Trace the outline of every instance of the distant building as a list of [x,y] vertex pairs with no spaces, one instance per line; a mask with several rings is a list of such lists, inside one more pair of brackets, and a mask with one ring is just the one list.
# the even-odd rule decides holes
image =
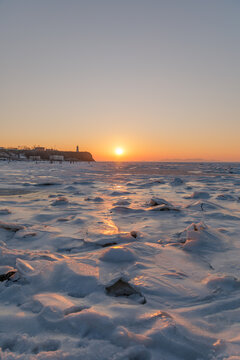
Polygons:
[[50,155],[49,158],[50,161],[64,161],[64,156],[62,155]]
[[29,160],[36,161],[40,161],[41,159],[41,157],[36,155],[31,155],[30,157],[29,155]]
[[18,158],[21,160],[26,160],[27,158],[24,154],[20,153],[19,155],[18,153]]
[[10,155],[4,152],[0,152],[0,160],[8,160],[10,157]]
[[79,152],[79,146],[77,144],[76,148],[76,152]]
[[45,147],[38,146],[33,148],[35,149],[33,150],[40,151],[45,151]]
[[10,155],[9,153],[11,160],[18,160],[19,158],[19,154],[17,153],[11,153],[10,151]]

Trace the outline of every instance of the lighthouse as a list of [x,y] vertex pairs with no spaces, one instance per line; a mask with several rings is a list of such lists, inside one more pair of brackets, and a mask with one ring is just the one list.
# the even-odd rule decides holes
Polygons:
[[77,144],[76,148],[76,152],[79,152],[79,146]]

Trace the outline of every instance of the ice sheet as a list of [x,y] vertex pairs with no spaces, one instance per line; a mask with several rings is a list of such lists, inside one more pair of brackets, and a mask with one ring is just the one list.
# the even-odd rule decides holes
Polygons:
[[23,162],[0,163],[0,275],[4,275],[0,284],[0,360],[18,359],[31,360],[36,359],[139,360],[158,359],[177,360],[240,359],[240,237],[240,163],[102,163],[52,164],[45,162]]

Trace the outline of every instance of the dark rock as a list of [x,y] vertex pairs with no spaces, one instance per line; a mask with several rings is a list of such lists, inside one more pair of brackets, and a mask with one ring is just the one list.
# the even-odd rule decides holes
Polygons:
[[36,186],[40,186],[38,187],[44,186],[42,187],[47,186],[51,186],[62,185],[59,183],[46,182],[44,183],[40,183],[34,185]]
[[17,272],[15,271],[10,271],[5,274],[1,274],[0,277],[0,282],[2,282],[10,279],[10,277],[11,277]]
[[135,231],[131,231],[130,234],[132,237],[136,239],[138,235],[139,234]]
[[181,210],[170,205],[166,205],[162,204],[163,205],[157,205],[153,207],[152,207],[148,210],[153,211],[179,211]]
[[117,242],[108,242],[110,243],[105,243],[100,246],[104,247],[109,247],[110,246],[117,245]]
[[109,286],[105,288],[108,295],[118,297],[123,297],[121,296],[127,297],[135,295],[136,295],[141,298],[139,299],[141,304],[145,304],[146,302],[146,300],[144,296],[137,290],[133,287],[127,282],[121,279],[118,279],[114,284]]

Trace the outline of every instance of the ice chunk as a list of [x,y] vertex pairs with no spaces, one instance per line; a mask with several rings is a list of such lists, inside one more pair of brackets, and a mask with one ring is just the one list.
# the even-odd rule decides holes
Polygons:
[[149,201],[148,205],[151,206],[164,205],[171,206],[173,205],[166,200],[161,198],[153,198]]
[[210,198],[210,196],[208,192],[200,191],[196,191],[188,198],[197,199],[206,199]]
[[54,206],[58,206],[67,205],[69,202],[67,198],[63,196],[58,197],[55,201],[53,201],[51,205]]
[[121,262],[131,262],[135,260],[136,258],[134,251],[126,247],[122,246],[114,246],[103,252],[104,253],[100,256],[100,260],[108,262],[112,262],[116,263]]
[[240,199],[236,199],[238,198],[230,194],[221,194],[216,197],[217,200],[230,201],[236,201]]
[[11,211],[9,209],[5,208],[1,208],[0,211],[0,215],[7,215],[11,214]]
[[1,228],[3,229],[14,232],[18,232],[17,231],[25,229],[25,227],[21,225],[16,223],[12,223],[0,222],[0,230]]
[[184,182],[183,181],[181,178],[176,177],[175,179],[170,182],[170,185],[174,186],[178,186],[183,185]]

